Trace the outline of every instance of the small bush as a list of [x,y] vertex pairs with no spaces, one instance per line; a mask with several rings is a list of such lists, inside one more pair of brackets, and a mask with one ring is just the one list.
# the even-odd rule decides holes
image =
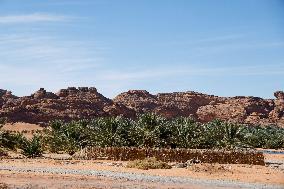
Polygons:
[[127,166],[129,168],[134,168],[146,170],[151,169],[168,169],[173,168],[165,162],[159,161],[155,158],[147,158],[143,160],[135,160],[128,163]]
[[9,148],[7,149],[16,150],[14,149],[19,148],[22,143],[23,139],[25,138],[21,133],[17,132],[18,133],[13,133],[9,131],[0,131],[0,147]]
[[22,151],[23,149],[23,154],[27,156],[28,157],[32,157],[32,158],[41,156],[43,150],[42,149],[42,145],[41,138],[39,136],[35,136],[30,140],[25,139],[22,144],[21,147]]

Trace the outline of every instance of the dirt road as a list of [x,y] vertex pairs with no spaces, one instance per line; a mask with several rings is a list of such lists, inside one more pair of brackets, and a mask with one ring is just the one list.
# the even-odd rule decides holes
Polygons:
[[[4,159],[0,161],[0,183],[6,183],[9,188],[57,188],[133,188],[180,188],[201,189],[210,188],[214,189],[227,188],[263,188],[284,189],[284,184],[280,179],[284,177],[284,172],[279,172],[263,166],[249,167],[242,172],[237,168],[246,168],[247,165],[216,165],[196,165],[193,169],[175,168],[168,170],[141,170],[125,168],[121,162],[97,161],[54,160],[38,159]],[[246,171],[251,169],[251,173],[255,173],[254,178],[267,176],[261,180],[255,180],[249,179],[245,182],[248,175],[243,176]],[[237,177],[238,173],[244,177]]]

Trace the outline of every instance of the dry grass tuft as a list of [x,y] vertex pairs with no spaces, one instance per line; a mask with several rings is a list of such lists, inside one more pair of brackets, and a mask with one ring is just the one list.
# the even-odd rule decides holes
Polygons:
[[195,172],[201,172],[210,174],[214,174],[229,173],[233,173],[230,166],[220,164],[216,163],[218,164],[195,164],[187,168]]
[[168,169],[173,168],[170,165],[165,162],[160,161],[155,158],[146,158],[142,160],[135,160],[128,163],[127,166],[129,168],[134,168],[146,170],[151,169]]

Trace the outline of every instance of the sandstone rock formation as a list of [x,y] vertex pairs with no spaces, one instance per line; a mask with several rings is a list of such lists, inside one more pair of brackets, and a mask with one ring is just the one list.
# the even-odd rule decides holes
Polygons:
[[5,98],[6,91],[0,89],[0,104],[2,108],[0,110],[0,117],[7,117],[8,121],[14,122],[21,121],[31,123],[47,123],[52,120],[59,119],[67,121],[81,119],[87,119],[99,116],[116,116],[121,115],[129,117],[134,117],[136,113],[123,105],[118,104],[98,93],[95,88],[82,87],[78,88],[72,87],[68,87],[70,88],[60,90],[57,94],[47,92],[42,88],[30,96],[11,98]]
[[98,90],[93,87],[70,87],[66,89],[62,89],[56,94],[47,91],[41,88],[33,94],[29,96],[19,97],[14,96],[10,91],[0,90],[0,117],[5,117],[12,122],[21,121],[31,123],[46,123],[51,120],[58,119],[69,121],[75,119],[89,119],[100,116],[115,116],[119,115],[127,117],[134,118],[137,114],[141,114],[147,112],[152,112],[170,118],[181,116],[192,117],[198,121],[205,122],[210,121],[216,118],[240,123],[257,124],[262,124],[266,125],[273,124],[277,124],[284,127],[284,91],[278,91],[274,93],[276,99],[264,99],[256,97],[245,97],[241,96],[235,97],[221,97],[189,91],[189,92],[160,93],[155,96],[144,90],[132,90],[120,94],[112,100],[105,97],[96,91]]
[[134,110],[139,113],[148,112],[153,112],[169,118],[180,116],[189,116],[201,122],[207,122],[217,118],[218,119],[241,123],[256,124],[262,124],[266,125],[273,124],[277,124],[284,127],[284,93],[281,91],[275,92],[276,99],[264,99],[256,97],[245,97],[241,96],[233,97],[221,97],[194,92],[191,91],[187,92],[161,93],[154,95],[151,94],[146,91],[136,90],[132,90],[121,94],[114,98],[114,102],[125,105],[127,107]]

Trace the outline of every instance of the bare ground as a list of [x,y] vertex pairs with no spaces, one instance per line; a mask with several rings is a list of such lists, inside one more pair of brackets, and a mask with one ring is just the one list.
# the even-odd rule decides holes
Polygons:
[[126,162],[97,161],[89,160],[64,160],[42,159],[2,159],[0,163],[0,181],[7,184],[11,187],[20,187],[29,186],[35,188],[116,188],[207,188],[220,188],[224,187],[229,188],[284,188],[284,172],[274,168],[263,166],[226,164],[197,164],[187,168],[180,168],[148,170],[140,170],[132,168],[128,168],[124,167]]
[[43,127],[39,126],[39,125],[27,123],[18,122],[16,123],[8,123],[4,125],[1,129],[5,131],[18,132],[22,133],[25,137],[30,138],[32,138],[35,133],[43,130]]

